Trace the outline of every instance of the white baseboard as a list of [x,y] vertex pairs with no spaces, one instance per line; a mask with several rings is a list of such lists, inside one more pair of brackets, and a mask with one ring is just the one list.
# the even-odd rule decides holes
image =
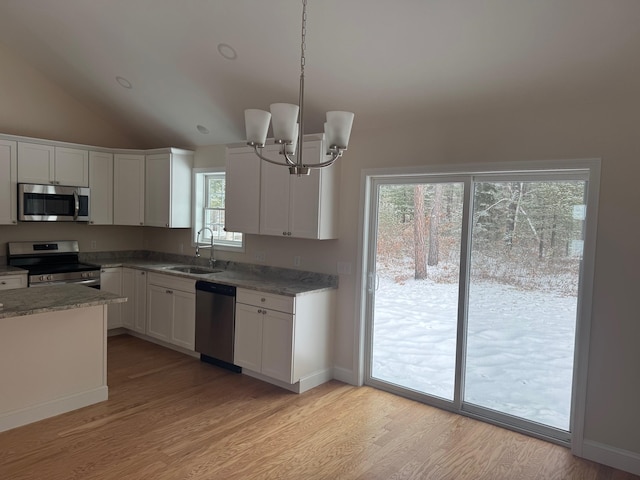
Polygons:
[[299,382],[300,386],[299,393],[302,393],[316,387],[329,381],[333,378],[333,374],[332,369],[329,368],[302,379]]
[[113,335],[126,334],[136,337],[141,339],[179,352],[200,359],[200,353],[193,351],[187,349],[152,337],[126,328],[122,328],[121,331],[117,331],[121,329],[115,329],[116,331]]
[[584,440],[582,448],[582,457],[586,459],[590,460],[622,470],[636,475],[640,475],[640,454],[635,452],[630,451],[593,441],[588,440]]
[[333,378],[340,381],[351,385],[358,386],[358,382],[354,371],[339,367],[333,367]]
[[260,373],[243,368],[242,373],[253,378],[255,378],[280,387],[289,391],[296,393],[302,393],[322,384],[327,382],[332,379],[332,373],[331,369],[321,371],[307,377],[294,384],[290,384],[264,375]]
[[104,401],[108,399],[108,386],[102,386],[97,388],[69,396],[32,406],[22,409],[9,412],[0,415],[0,432],[8,430],[74,410],[90,405]]

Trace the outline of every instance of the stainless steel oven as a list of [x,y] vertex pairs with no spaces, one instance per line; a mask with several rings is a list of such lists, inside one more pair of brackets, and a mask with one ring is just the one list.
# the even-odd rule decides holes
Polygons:
[[89,221],[90,189],[85,187],[50,185],[18,184],[18,221]]
[[9,242],[7,247],[8,251],[8,264],[14,266],[28,270],[28,283],[29,287],[45,286],[71,283],[80,284],[99,289],[100,285],[100,266],[79,262],[79,249],[77,241],[40,241],[38,242]]

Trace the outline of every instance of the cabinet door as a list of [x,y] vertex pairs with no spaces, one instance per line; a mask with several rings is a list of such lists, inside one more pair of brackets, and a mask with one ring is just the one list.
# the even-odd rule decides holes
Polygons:
[[173,296],[173,291],[169,289],[155,285],[147,285],[147,333],[151,336],[169,342],[171,341],[172,331],[172,327],[173,305],[174,301]]
[[[289,222],[290,188],[290,175],[289,170],[285,167],[264,162],[261,167],[260,226],[260,234],[270,235],[290,236]],[[266,155],[277,156],[277,151],[273,153],[273,148],[266,152]]]
[[[119,295],[122,294],[122,270],[119,266],[114,268],[105,268],[101,270],[100,285],[101,290]],[[108,329],[123,327],[122,316],[122,305],[127,305],[119,303],[117,304],[108,304]]]
[[55,165],[54,156],[54,146],[18,142],[18,183],[45,184],[54,183],[54,169]]
[[[309,175],[303,176],[289,175],[290,188],[289,191],[289,231],[292,237],[302,238],[319,239],[320,215],[320,193],[321,177],[324,172],[318,169],[312,169]],[[304,162],[313,163],[312,160],[320,158],[321,150],[321,142],[307,142],[304,146]]]
[[114,225],[144,225],[145,178],[145,159],[144,155],[114,154]]
[[260,372],[262,364],[262,310],[258,307],[236,303],[235,331],[234,348],[234,364],[256,372]]
[[113,198],[114,180],[113,173],[114,165],[113,154],[101,152],[89,152],[89,185],[91,194],[90,205],[90,224],[101,225],[113,224]]
[[134,331],[141,333],[147,333],[147,277],[146,272],[136,270],[134,274],[135,278],[135,297],[136,301],[135,304],[136,308],[134,316]]
[[137,300],[135,288],[135,270],[126,268],[122,268],[122,295],[127,296],[127,302],[122,304],[121,305],[121,309],[122,325],[126,328],[134,330],[135,326],[136,304]]
[[74,186],[89,187],[89,168],[88,151],[79,149],[55,147],[55,159],[54,180],[56,184]]
[[247,147],[227,149],[226,156],[225,193],[225,230],[231,232],[239,232],[256,234],[260,233],[260,223],[261,161],[255,154],[253,150]]
[[193,351],[195,342],[195,294],[175,290],[173,294],[174,303],[172,329],[171,343]]
[[267,311],[263,310],[262,335],[262,368],[261,372],[265,375],[289,383],[294,383],[292,377],[293,353],[293,341],[294,315],[269,310]]
[[146,272],[134,269],[126,268],[122,268],[122,294],[128,297],[128,301],[122,305],[122,322],[124,327],[140,333],[146,333],[146,288]]
[[17,219],[17,143],[12,141],[0,140],[0,224],[17,224]]
[[171,190],[170,173],[170,154],[158,154],[146,156],[145,173],[146,180],[144,221],[146,226],[169,227],[169,215]]

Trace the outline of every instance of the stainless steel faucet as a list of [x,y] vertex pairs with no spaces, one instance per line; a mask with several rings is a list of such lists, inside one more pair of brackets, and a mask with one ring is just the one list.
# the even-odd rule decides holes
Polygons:
[[214,235],[212,230],[208,227],[203,227],[197,232],[196,245],[196,249],[195,256],[200,258],[199,243],[199,237],[203,230],[207,230],[211,233],[210,255],[209,262],[209,266],[213,269],[215,265],[214,252]]

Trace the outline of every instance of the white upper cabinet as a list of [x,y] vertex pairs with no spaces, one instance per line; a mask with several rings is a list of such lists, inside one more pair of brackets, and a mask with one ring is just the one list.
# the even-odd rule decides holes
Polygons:
[[18,179],[19,183],[44,184],[54,183],[55,153],[55,147],[47,145],[25,143],[20,141],[18,144],[18,152],[19,164]]
[[[228,147],[226,155],[226,196],[225,200],[226,230],[247,233],[314,239],[333,239],[338,237],[339,161],[330,167],[319,169],[312,169],[309,176],[301,176],[291,175],[287,167],[270,164],[259,159],[251,147]],[[318,163],[325,160],[322,139],[315,138],[304,142],[304,163],[309,164]],[[280,147],[276,145],[271,145],[264,148],[264,154],[275,159],[282,159],[278,152]]]
[[89,154],[89,185],[91,194],[90,205],[90,219],[88,223],[98,225],[106,225],[113,224],[113,204],[114,176],[114,157],[112,153],[90,151]]
[[88,150],[60,147],[48,145],[18,142],[18,181],[22,183],[63,185],[89,187],[89,169]]
[[[260,230],[261,234],[313,239],[332,239],[338,237],[338,216],[337,212],[339,188],[339,163],[320,169],[312,169],[309,175],[303,176],[290,175],[288,168],[263,162],[261,171]],[[304,142],[303,160],[307,165],[324,161],[323,142],[319,140]],[[267,150],[272,156],[277,154],[277,148],[271,147]]]
[[232,232],[239,232],[255,234],[260,233],[260,181],[261,161],[255,154],[252,147],[241,147],[239,148],[227,148],[226,154],[225,195],[225,230]]
[[114,225],[144,225],[145,197],[145,155],[139,154],[114,154]]
[[151,226],[173,228],[191,228],[191,185],[193,161],[193,152],[173,149],[168,153],[146,155],[145,213],[144,226]]
[[71,148],[55,147],[55,171],[54,180],[56,184],[63,185],[81,186],[85,187],[89,186],[89,151]]
[[0,140],[0,224],[16,224],[17,222],[17,143],[13,141]]

